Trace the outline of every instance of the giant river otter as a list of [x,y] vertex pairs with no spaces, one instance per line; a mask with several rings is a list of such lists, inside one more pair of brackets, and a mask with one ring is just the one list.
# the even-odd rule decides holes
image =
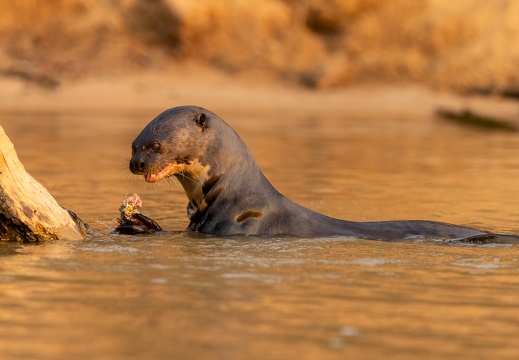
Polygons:
[[439,239],[466,239],[485,242],[517,241],[515,236],[490,234],[466,227],[431,221],[414,221],[353,222],[337,219],[320,214],[295,203],[280,194],[265,177],[243,141],[224,121],[211,111],[195,106],[181,106],[164,111],[148,124],[133,142],[130,169],[132,173],[143,176],[147,182],[153,183],[172,176],[176,177],[183,187],[189,200],[187,208],[190,222],[188,230],[217,235],[290,235],[300,237],[327,237],[336,236],[395,241],[419,237]]

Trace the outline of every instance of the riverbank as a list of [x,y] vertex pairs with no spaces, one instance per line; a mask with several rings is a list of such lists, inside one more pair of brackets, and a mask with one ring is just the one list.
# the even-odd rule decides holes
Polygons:
[[495,96],[470,96],[434,90],[421,85],[411,84],[358,84],[351,87],[321,90],[305,88],[295,84],[290,84],[262,74],[250,74],[238,77],[200,65],[186,63],[171,67],[109,77],[92,77],[82,80],[64,82],[54,90],[44,89],[32,83],[15,78],[0,77],[0,112],[49,112],[58,111],[62,113],[135,112],[155,113],[167,108],[185,104],[193,104],[208,108],[216,112],[234,113],[263,111],[267,108],[277,114],[287,109],[304,113],[361,113],[400,114],[433,115],[438,108],[446,108],[458,111],[469,109],[476,113],[519,124],[518,107],[517,101]]

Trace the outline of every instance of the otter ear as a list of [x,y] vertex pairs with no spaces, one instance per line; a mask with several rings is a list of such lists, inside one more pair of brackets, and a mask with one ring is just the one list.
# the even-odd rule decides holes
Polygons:
[[201,131],[205,130],[206,126],[207,116],[203,113],[199,114],[194,118],[195,123],[203,130]]

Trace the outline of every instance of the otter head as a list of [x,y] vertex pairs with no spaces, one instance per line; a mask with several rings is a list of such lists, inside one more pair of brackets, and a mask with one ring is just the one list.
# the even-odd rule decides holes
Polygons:
[[147,182],[153,183],[174,175],[183,176],[195,175],[204,166],[200,162],[201,155],[206,147],[210,137],[207,133],[208,117],[203,109],[194,107],[179,107],[164,111],[148,124],[137,137],[132,144],[132,157],[130,161],[130,169],[132,173],[143,176]]

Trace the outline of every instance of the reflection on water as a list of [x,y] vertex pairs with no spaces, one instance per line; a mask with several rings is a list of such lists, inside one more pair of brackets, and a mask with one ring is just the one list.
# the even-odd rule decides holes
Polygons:
[[[34,244],[0,243],[0,353],[3,359],[141,359],[146,358],[205,359],[429,358],[518,358],[519,349],[516,339],[519,328],[519,246],[455,246],[434,242],[409,242],[393,244],[362,240],[275,238],[218,238],[186,233],[185,196],[175,181],[149,185],[126,171],[131,141],[154,115],[4,115],[1,122],[28,170],[65,206],[71,208],[100,233],[87,241]],[[368,118],[361,116],[283,114],[283,118],[222,114],[247,143],[266,174],[278,189],[301,204],[333,216],[355,220],[418,218],[460,223],[484,229],[519,233],[518,213],[519,139],[516,134],[479,132],[430,119]],[[158,221],[169,233],[150,236],[118,236],[109,234],[124,194],[138,191],[144,202],[143,212]]]

